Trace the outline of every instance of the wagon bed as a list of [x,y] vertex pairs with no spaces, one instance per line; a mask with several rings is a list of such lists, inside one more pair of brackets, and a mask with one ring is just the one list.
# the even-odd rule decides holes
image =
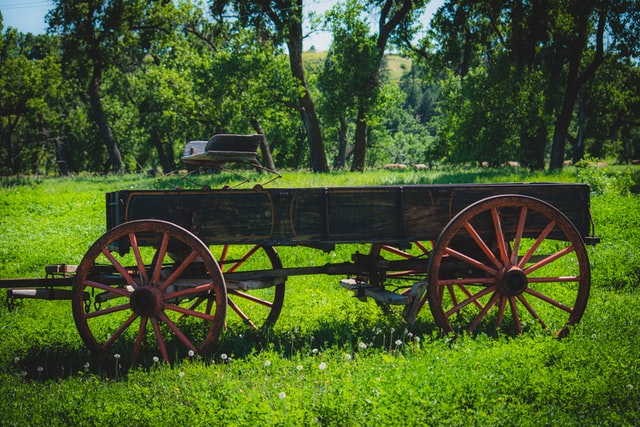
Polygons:
[[546,201],[566,215],[585,239],[590,239],[589,186],[582,184],[528,183],[516,184],[407,185],[403,186],[308,188],[260,188],[245,190],[174,190],[119,191],[107,194],[107,228],[110,229],[125,222],[142,219],[160,219],[172,222],[193,232],[207,244],[238,244],[249,243],[274,246],[306,246],[332,249],[336,244],[353,243],[389,243],[402,247],[417,240],[435,240],[450,220],[465,207],[490,196],[512,194],[525,195]]

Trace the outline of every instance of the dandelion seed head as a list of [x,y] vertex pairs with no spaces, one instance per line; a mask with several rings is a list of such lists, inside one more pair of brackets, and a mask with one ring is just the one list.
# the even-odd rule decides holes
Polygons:
[[178,374],[180,378],[184,377],[185,373],[182,371]]
[[359,345],[358,345],[361,350],[365,350],[367,348],[367,344],[363,343],[365,342],[360,342]]
[[296,369],[299,371],[302,371],[303,370],[303,366],[301,365],[297,365]]
[[352,359],[352,358],[351,354],[345,354],[345,360],[347,360],[347,361]]
[[42,366],[38,366],[37,369],[37,370],[39,373],[43,372],[43,368],[44,369]]
[[15,358],[14,356],[14,363],[19,363],[20,359],[17,355]]
[[194,357],[195,353],[193,350],[189,350],[188,352],[188,356],[190,357]]
[[88,369],[90,367],[90,363],[88,362],[87,361],[84,365],[84,369]]
[[117,360],[120,359],[121,355],[119,353],[115,353],[113,357]]
[[318,355],[319,350],[317,348],[313,348],[312,350],[312,354],[316,355],[317,353]]
[[228,359],[228,355],[226,353],[222,353],[220,356],[221,360],[226,360]]
[[159,358],[156,356],[154,356],[152,360],[153,360],[154,363],[158,363],[159,362]]
[[327,364],[324,362],[320,363],[320,364],[318,368],[322,371],[326,369],[327,368]]
[[286,394],[284,391],[279,393],[279,397],[280,399],[284,399],[286,398]]
[[403,344],[402,340],[398,339],[395,341],[395,345],[397,346],[401,346]]
[[266,367],[270,367],[271,365],[271,364],[270,360],[266,360],[264,363],[265,368]]

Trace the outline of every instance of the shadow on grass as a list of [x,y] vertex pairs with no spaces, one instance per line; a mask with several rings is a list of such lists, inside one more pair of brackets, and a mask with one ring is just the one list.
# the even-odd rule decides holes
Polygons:
[[[390,316],[381,320],[360,322],[356,325],[351,323],[328,320],[322,321],[317,327],[302,331],[278,328],[264,328],[259,330],[225,331],[210,354],[197,356],[206,362],[218,363],[222,360],[240,360],[265,350],[277,351],[282,357],[289,358],[309,354],[316,348],[322,351],[329,348],[356,349],[360,343],[364,343],[370,348],[386,350],[396,348],[398,339],[404,343],[417,339],[428,342],[438,337],[437,326],[432,322],[417,321],[415,325],[408,325],[397,316]],[[129,353],[134,343],[123,343],[121,355],[118,359],[107,360],[102,357],[92,354],[85,347],[75,348],[62,345],[58,347],[26,347],[23,357],[16,358],[5,366],[4,371],[21,377],[26,381],[40,382],[92,375],[108,380],[120,380],[125,378],[130,369],[150,369],[160,363],[152,350],[146,351],[142,359],[133,364]],[[168,340],[167,345],[173,364],[179,364],[189,359],[187,351]]]

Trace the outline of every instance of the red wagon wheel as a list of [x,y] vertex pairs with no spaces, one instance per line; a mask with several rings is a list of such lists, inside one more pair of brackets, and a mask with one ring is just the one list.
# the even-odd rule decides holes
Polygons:
[[537,323],[546,329],[556,331],[561,335],[567,332],[567,327],[579,321],[586,307],[590,283],[590,269],[587,253],[581,236],[572,223],[559,211],[545,202],[528,196],[509,195],[491,197],[472,204],[454,217],[442,232],[434,248],[430,264],[428,293],[430,308],[437,323],[444,332],[493,333],[500,330],[517,334]]
[[[237,321],[253,329],[267,328],[275,324],[281,312],[284,300],[286,277],[261,275],[260,271],[282,268],[282,264],[276,249],[270,246],[252,245],[222,245],[224,246],[210,248],[214,253],[224,275],[227,287],[227,300],[230,315],[232,312],[237,316],[227,315],[227,325],[231,328],[236,327]],[[255,274],[237,280],[233,280],[233,273],[242,273],[245,272]]]
[[[75,323],[82,338],[91,351],[109,358],[116,355],[129,356],[135,361],[141,361],[142,356],[159,356],[166,361],[192,353],[205,353],[211,350],[223,327],[226,311],[226,293],[224,280],[219,267],[206,245],[190,232],[172,223],[156,220],[141,220],[128,222],[111,229],[93,244],[82,260],[75,279],[72,302]],[[206,300],[198,308],[191,307],[194,300]]]

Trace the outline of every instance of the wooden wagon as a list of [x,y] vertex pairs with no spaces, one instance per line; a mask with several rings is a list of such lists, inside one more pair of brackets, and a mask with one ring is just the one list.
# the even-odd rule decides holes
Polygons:
[[[83,341],[94,352],[108,358],[128,350],[134,360],[154,352],[169,361],[190,353],[209,353],[224,327],[237,319],[252,329],[273,326],[282,310],[287,277],[320,274],[341,276],[340,284],[362,300],[373,299],[382,305],[398,305],[408,323],[414,323],[421,312],[430,311],[438,327],[445,333],[507,332],[517,334],[538,326],[562,335],[584,315],[590,284],[590,267],[585,245],[598,242],[592,234],[588,186],[580,184],[528,183],[512,184],[423,185],[315,188],[271,188],[203,190],[125,190],[106,194],[107,232],[92,245],[77,268],[65,265],[47,267],[48,278],[1,280],[0,286],[8,288],[8,299],[20,298],[71,299],[74,319]],[[332,252],[338,245],[353,249],[350,259],[318,265],[284,266],[277,253],[278,247],[305,247]],[[305,292],[303,284],[293,291]]]

